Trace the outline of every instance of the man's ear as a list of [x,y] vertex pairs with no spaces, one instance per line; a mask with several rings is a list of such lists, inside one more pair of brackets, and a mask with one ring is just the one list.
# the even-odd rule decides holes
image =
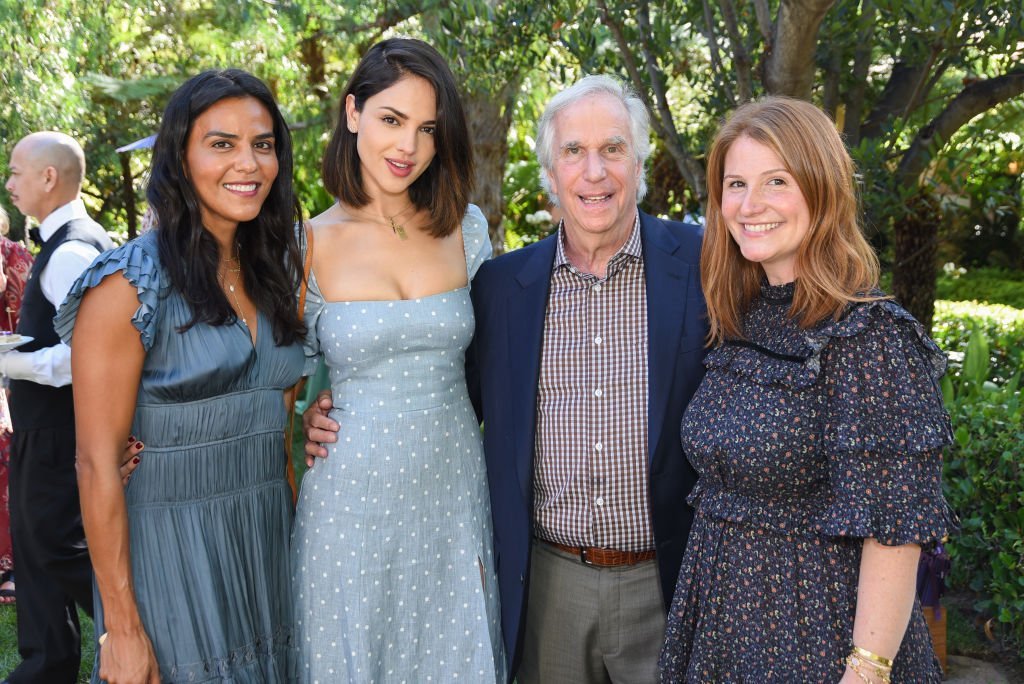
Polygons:
[[53,191],[57,186],[59,182],[59,174],[55,166],[50,165],[44,168],[42,172],[44,189],[48,192]]

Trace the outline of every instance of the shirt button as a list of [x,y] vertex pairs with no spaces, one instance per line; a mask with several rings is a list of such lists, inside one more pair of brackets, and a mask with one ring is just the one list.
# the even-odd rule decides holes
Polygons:
[[598,442],[594,444],[594,449],[599,452],[602,450],[603,446],[602,442]]
[[596,293],[600,293],[602,289],[603,286],[601,284],[597,284],[593,287],[593,291]]
[[594,503],[598,506],[602,506],[604,502],[603,501],[603,497],[597,497]]
[[594,391],[594,396],[600,398],[603,394],[603,390],[599,388]]
[[603,338],[600,336],[596,336],[594,339],[594,343],[598,345],[602,344]]

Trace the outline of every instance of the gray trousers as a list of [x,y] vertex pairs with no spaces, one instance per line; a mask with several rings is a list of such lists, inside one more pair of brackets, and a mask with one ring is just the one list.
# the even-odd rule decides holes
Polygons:
[[655,684],[658,680],[658,658],[664,635],[666,617],[661,594],[656,561],[645,561],[632,566],[604,568],[585,565],[577,558],[536,540],[533,544],[522,663],[517,676],[517,684]]

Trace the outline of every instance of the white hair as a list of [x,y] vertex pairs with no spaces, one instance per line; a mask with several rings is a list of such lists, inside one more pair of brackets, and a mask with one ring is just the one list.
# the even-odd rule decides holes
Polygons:
[[554,96],[547,105],[538,123],[535,152],[541,167],[541,185],[553,203],[558,206],[558,199],[551,191],[548,175],[553,169],[555,155],[554,120],[558,113],[586,97],[601,94],[608,94],[620,101],[627,111],[631,136],[630,147],[640,168],[635,201],[641,202],[647,192],[645,164],[651,153],[649,115],[645,105],[628,85],[620,80],[606,75],[590,75],[581,79],[570,87]]

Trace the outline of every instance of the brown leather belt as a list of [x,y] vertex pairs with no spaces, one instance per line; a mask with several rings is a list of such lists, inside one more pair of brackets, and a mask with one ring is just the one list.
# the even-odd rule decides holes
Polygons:
[[635,552],[593,547],[574,547],[546,540],[540,540],[548,545],[579,558],[582,563],[599,567],[612,567],[632,565],[657,558],[654,550]]

